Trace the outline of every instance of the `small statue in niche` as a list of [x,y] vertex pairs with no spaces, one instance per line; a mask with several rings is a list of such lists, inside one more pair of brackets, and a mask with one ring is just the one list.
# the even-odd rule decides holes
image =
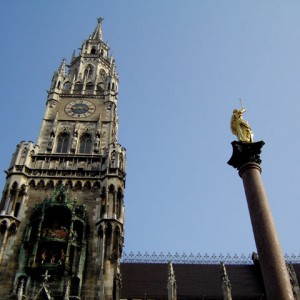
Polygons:
[[75,130],[74,135],[72,141],[71,147],[71,151],[75,152],[78,140],[78,132],[76,131]]
[[51,151],[53,147],[54,138],[55,136],[53,131],[52,131],[48,140],[47,149],[47,150]]
[[120,170],[123,170],[124,168],[124,164],[123,155],[124,154],[120,153],[119,158],[119,166]]
[[99,152],[100,146],[100,135],[99,130],[96,135],[95,141],[94,144],[94,150],[95,152]]
[[110,164],[110,168],[114,168],[115,166],[116,158],[116,154],[115,150],[111,152]]
[[247,111],[246,110],[241,103],[241,109],[234,109],[232,114],[230,127],[233,134],[236,135],[239,141],[251,143],[253,142],[253,133],[247,121],[244,121],[242,117],[243,113]]

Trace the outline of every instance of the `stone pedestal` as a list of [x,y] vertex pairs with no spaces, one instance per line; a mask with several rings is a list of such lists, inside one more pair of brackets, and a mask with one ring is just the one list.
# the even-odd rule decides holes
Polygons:
[[239,174],[243,181],[249,211],[255,240],[261,268],[263,279],[268,300],[293,300],[294,298],[286,265],[272,216],[271,211],[264,187],[261,177],[260,157],[261,149],[265,142],[261,141],[256,143],[232,142],[233,150],[233,154],[228,164],[239,170]]

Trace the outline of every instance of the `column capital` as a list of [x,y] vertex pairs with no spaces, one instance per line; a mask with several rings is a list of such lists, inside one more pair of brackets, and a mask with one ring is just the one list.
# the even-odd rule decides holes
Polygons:
[[232,155],[230,159],[227,163],[233,167],[239,170],[246,164],[252,163],[260,165],[261,163],[260,155],[261,151],[262,148],[265,143],[262,141],[252,143],[237,141],[233,141],[232,143],[233,151]]

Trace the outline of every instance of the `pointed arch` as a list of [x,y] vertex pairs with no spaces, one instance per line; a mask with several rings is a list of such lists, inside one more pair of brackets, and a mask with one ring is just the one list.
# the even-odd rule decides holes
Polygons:
[[86,85],[85,92],[88,94],[92,94],[94,90],[94,84],[92,82],[88,82]]
[[73,93],[75,94],[79,94],[81,93],[83,88],[83,84],[80,82],[76,82],[75,84]]
[[77,190],[81,190],[82,189],[82,185],[81,181],[77,181],[74,186],[74,189]]
[[16,181],[15,180],[11,188],[11,191],[14,192],[17,190],[18,186],[18,182]]
[[62,180],[58,180],[56,184],[56,187],[62,187],[63,183],[63,181]]
[[66,187],[72,189],[73,185],[72,181],[70,180],[69,179],[65,185]]
[[99,181],[96,181],[93,185],[93,189],[96,190],[96,189],[100,189],[101,186]]
[[63,87],[64,91],[70,91],[71,89],[72,84],[68,81],[67,80],[64,84],[64,89]]
[[90,54],[95,55],[96,53],[96,47],[93,46],[91,49]]
[[53,180],[51,180],[47,182],[46,188],[49,189],[53,189],[54,188],[54,184]]
[[45,187],[45,183],[43,179],[42,179],[38,182],[37,187],[37,188],[42,189]]
[[79,153],[87,154],[91,153],[92,147],[92,138],[90,134],[86,133],[82,135],[80,139],[80,144]]
[[109,192],[111,192],[111,193],[115,191],[115,187],[112,183],[109,187]]
[[35,188],[36,185],[35,180],[32,179],[29,183],[30,188]]
[[67,153],[69,149],[70,138],[70,134],[66,132],[63,132],[58,136],[56,152],[59,153]]
[[84,73],[84,77],[87,78],[91,78],[93,76],[94,68],[91,64],[88,64],[85,69]]
[[91,183],[92,182],[89,181],[85,182],[84,187],[85,190],[87,190],[91,189]]

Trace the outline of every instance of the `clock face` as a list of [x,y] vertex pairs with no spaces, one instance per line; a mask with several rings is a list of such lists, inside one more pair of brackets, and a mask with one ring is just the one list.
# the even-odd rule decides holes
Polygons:
[[86,100],[78,100],[70,102],[65,106],[65,110],[66,114],[72,117],[77,118],[82,118],[87,117],[91,115],[95,112],[95,105],[90,102]]

